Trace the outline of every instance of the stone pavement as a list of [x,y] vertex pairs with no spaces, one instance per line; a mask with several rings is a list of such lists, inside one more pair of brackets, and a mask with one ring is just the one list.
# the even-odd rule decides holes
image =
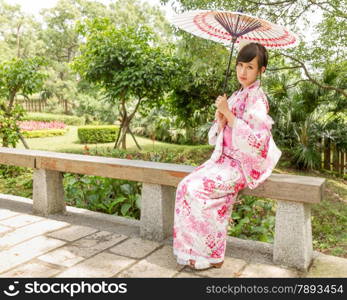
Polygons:
[[11,204],[0,199],[0,277],[112,277],[119,278],[135,277],[139,278],[152,277],[253,277],[347,277],[347,259],[316,253],[313,263],[308,272],[303,272],[267,263],[254,262],[234,257],[226,256],[224,264],[221,269],[214,269],[194,271],[189,268],[177,264],[172,252],[172,243],[170,239],[161,243],[140,239],[138,226],[115,224],[93,218],[93,214],[101,214],[79,209],[80,214],[72,213],[73,208],[68,207],[67,215],[54,215],[47,217],[42,217],[31,214],[31,203],[20,203]]

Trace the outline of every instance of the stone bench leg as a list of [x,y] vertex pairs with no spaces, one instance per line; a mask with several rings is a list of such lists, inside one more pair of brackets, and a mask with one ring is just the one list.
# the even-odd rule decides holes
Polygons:
[[168,237],[172,234],[174,213],[174,208],[176,188],[171,186],[158,185],[156,184],[143,183],[142,189],[141,208],[140,231],[141,237],[150,240],[161,241]]
[[309,203],[303,203],[279,200],[277,204],[274,245],[273,258],[274,263],[296,268],[302,271],[307,271],[307,270],[311,263],[313,251],[312,242],[311,217],[311,208]]
[[61,172],[41,169],[34,169],[33,180],[33,213],[44,216],[55,213],[64,213],[66,209],[64,198],[63,177]]

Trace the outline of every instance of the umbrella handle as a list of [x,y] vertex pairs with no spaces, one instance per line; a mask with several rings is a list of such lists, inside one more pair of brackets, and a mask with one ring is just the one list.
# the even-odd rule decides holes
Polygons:
[[[226,85],[229,74],[231,61],[232,56],[234,47],[234,45],[238,37],[238,35],[232,37],[232,46],[230,55],[228,64],[228,68],[227,69],[225,78],[223,88],[223,94],[225,93],[226,89]],[[236,24],[236,28],[237,28],[239,21],[240,15],[238,15]],[[239,10],[242,11],[242,8]]]
[[231,52],[229,58],[228,66],[225,76],[224,84],[223,85],[223,91],[222,95],[223,94],[226,92],[226,85],[229,74],[231,62],[232,55],[233,53],[234,45],[237,39],[237,37],[232,39],[232,45]]

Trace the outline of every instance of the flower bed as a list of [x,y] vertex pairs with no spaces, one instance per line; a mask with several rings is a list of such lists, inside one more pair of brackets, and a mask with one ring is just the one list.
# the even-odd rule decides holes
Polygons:
[[66,125],[63,122],[57,121],[44,122],[38,121],[19,121],[18,124],[21,130],[24,131],[44,130],[57,129],[65,129]]
[[27,138],[38,138],[56,136],[64,135],[67,131],[67,127],[63,122],[57,121],[44,122],[42,121],[19,121],[18,124],[24,137]]

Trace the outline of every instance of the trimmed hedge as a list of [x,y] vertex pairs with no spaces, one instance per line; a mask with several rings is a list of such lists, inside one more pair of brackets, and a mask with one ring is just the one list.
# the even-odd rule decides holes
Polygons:
[[50,129],[48,130],[41,130],[23,131],[21,132],[24,138],[39,138],[57,136],[61,136],[66,134],[68,130],[69,129]]
[[38,113],[27,113],[27,115],[23,117],[23,121],[27,120],[38,121],[48,122],[53,121],[60,121],[68,125],[78,126],[85,125],[85,119],[80,117],[60,114]]
[[82,126],[78,128],[78,137],[81,143],[87,144],[100,143],[107,143],[114,142],[116,138],[117,134],[119,130],[119,127],[114,125],[105,125],[101,126]]

